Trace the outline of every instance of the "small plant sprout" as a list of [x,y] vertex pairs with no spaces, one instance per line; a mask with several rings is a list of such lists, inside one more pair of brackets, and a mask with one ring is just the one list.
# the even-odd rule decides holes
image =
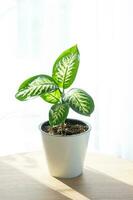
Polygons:
[[54,128],[58,126],[63,128],[64,123],[67,118],[69,111],[70,108],[81,115],[90,116],[91,114],[94,110],[94,102],[92,98],[88,93],[81,89],[77,88],[70,89],[69,91],[65,92],[65,89],[69,88],[71,86],[75,79],[78,69],[80,60],[80,56],[79,51],[77,45],[76,45],[64,51],[64,52],[58,57],[53,66],[53,69],[52,76],[47,75],[43,74],[34,76],[29,78],[22,83],[18,89],[17,93],[16,94],[16,98],[21,101],[25,101],[30,99],[34,97],[39,97],[43,100],[49,103],[53,104],[49,112],[49,123],[51,128]]

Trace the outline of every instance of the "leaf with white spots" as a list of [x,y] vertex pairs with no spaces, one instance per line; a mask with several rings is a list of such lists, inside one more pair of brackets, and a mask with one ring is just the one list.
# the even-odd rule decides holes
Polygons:
[[58,87],[55,82],[52,78],[53,77],[51,77],[47,75],[38,75],[33,77],[32,77],[24,81],[20,86],[16,94],[16,97],[17,99],[22,101],[27,100],[33,97],[42,95],[42,94],[55,91]]
[[64,99],[64,100],[68,102],[70,107],[75,111],[80,114],[88,116],[90,116],[90,115],[94,110],[94,102],[91,96],[84,91],[80,89],[71,89],[66,95]]
[[67,117],[69,111],[69,107],[67,103],[59,103],[54,105],[53,105],[50,110],[49,113],[49,122],[51,126],[56,126],[62,123],[64,123]]
[[60,87],[65,89],[69,87],[73,82],[75,79],[77,72],[79,64],[79,52],[77,46],[78,45],[76,45],[72,47],[63,52],[57,59],[53,67],[53,72],[52,76],[55,81],[58,85]]

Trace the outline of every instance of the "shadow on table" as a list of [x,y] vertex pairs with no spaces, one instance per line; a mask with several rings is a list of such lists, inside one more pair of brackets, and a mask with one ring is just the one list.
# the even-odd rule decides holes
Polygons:
[[5,163],[1,162],[0,163],[0,200],[68,200],[71,198],[68,198],[60,193],[50,188],[46,185],[41,183],[30,176],[11,166]]
[[133,200],[133,186],[127,184],[98,171],[94,169],[90,168],[85,169],[83,175],[76,178],[70,179],[62,179],[54,178],[50,176],[46,177],[44,173],[45,168],[40,168],[40,165],[36,159],[36,157],[33,157],[29,154],[22,155],[18,155],[6,157],[1,159],[0,164],[0,200],[69,200],[67,199],[76,200]]
[[89,169],[85,169],[83,175],[80,176],[72,179],[62,179],[56,178],[59,180],[63,183],[67,185],[81,194],[87,197],[91,200],[133,200],[133,186],[127,184],[111,177],[91,168],[87,168]]

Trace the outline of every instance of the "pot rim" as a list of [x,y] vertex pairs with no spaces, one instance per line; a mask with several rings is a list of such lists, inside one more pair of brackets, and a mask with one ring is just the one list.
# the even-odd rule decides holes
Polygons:
[[78,134],[68,135],[51,135],[46,132],[42,130],[42,126],[45,122],[49,122],[47,121],[43,122],[39,124],[39,129],[43,135],[45,133],[46,136],[53,137],[63,137],[61,138],[68,137],[77,137],[85,134],[90,133],[90,132],[92,129],[91,125],[89,125],[91,124],[85,121],[79,120],[80,119],[66,118],[69,120],[77,120],[82,122],[88,126],[88,129],[87,130],[83,132]]

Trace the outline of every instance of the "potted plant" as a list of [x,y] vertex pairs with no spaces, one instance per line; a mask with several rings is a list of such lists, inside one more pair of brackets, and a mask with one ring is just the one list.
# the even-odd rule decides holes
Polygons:
[[16,94],[16,98],[21,101],[29,100],[34,97],[41,97],[45,101],[49,103],[54,104],[50,109],[49,114],[49,120],[41,124],[40,127],[41,132],[49,168],[51,175],[56,177],[65,178],[70,178],[75,177],[81,174],[83,170],[83,165],[87,148],[89,135],[91,129],[89,125],[81,120],[71,119],[67,118],[70,108],[82,115],[89,116],[94,110],[94,102],[91,96],[81,89],[75,88],[65,92],[65,89],[69,88],[72,84],[75,79],[78,70],[80,58],[79,51],[77,45],[75,45],[65,51],[58,57],[53,66],[52,76],[44,75],[43,74],[34,76],[24,81],[20,86]]

